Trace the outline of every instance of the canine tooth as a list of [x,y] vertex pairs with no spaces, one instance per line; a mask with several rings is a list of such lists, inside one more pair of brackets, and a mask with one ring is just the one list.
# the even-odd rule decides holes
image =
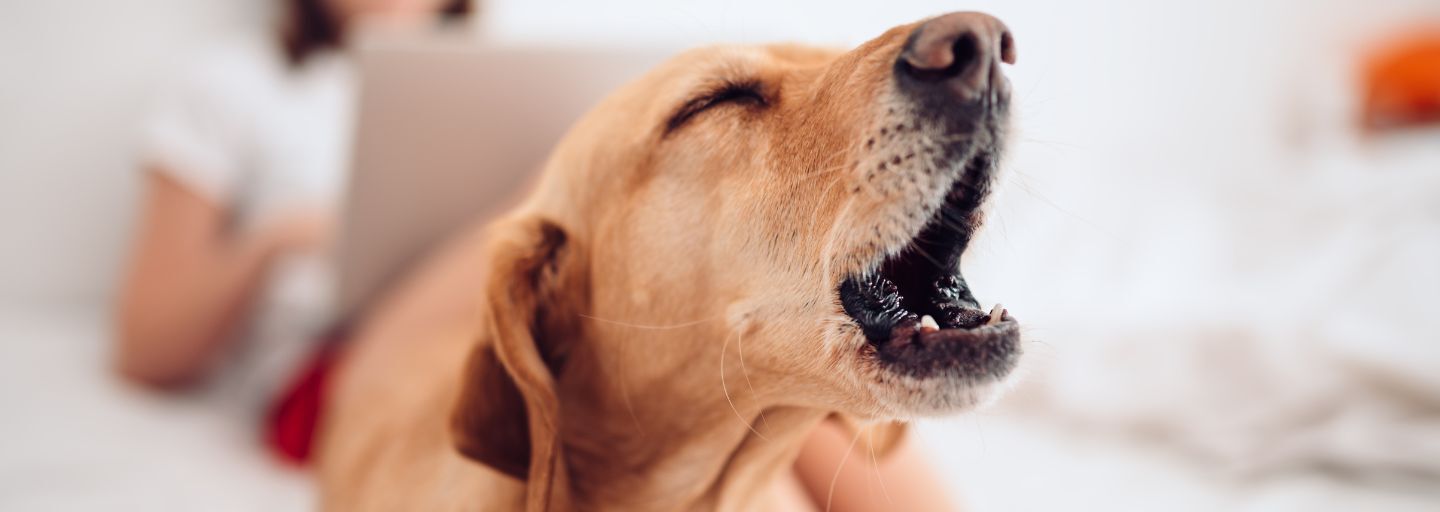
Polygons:
[[993,325],[999,322],[1005,312],[1001,304],[997,303],[993,307],[989,314],[988,318],[985,325]]
[[935,319],[930,315],[925,315],[921,317],[920,324],[920,331],[923,333],[934,332],[939,330],[939,326]]

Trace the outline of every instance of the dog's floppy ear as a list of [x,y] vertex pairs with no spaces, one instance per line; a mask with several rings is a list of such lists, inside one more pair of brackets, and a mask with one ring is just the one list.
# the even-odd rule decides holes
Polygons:
[[520,217],[501,220],[490,227],[485,253],[487,272],[483,295],[479,338],[466,365],[460,398],[452,417],[452,431],[457,449],[467,457],[526,482],[528,510],[565,509],[567,480],[558,436],[559,408],[555,381],[572,341],[585,295],[586,282],[577,246],[557,224],[543,219]]
[[883,459],[900,444],[908,433],[908,424],[900,421],[863,422],[844,414],[834,414],[831,418],[855,435],[858,443],[865,443],[859,446],[861,453],[873,453],[877,460]]

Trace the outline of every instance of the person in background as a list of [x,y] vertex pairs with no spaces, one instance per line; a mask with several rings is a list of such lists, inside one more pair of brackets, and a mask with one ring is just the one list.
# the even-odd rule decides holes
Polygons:
[[466,16],[472,8],[470,0],[285,0],[279,4],[281,19],[273,35],[233,40],[216,48],[163,92],[143,126],[141,154],[143,169],[142,211],[117,305],[117,343],[114,359],[121,376],[155,388],[177,389],[200,383],[251,412],[260,409],[307,357],[332,321],[327,243],[345,180],[357,82],[345,51],[348,32],[360,24],[425,25]]
[[[142,142],[143,186],[142,211],[117,305],[115,368],[127,380],[160,390],[204,389],[259,424],[263,412],[315,352],[333,323],[328,244],[346,175],[356,95],[356,79],[345,50],[348,34],[361,24],[422,26],[471,14],[471,0],[283,0],[281,23],[273,37],[237,41],[219,48],[164,92],[144,126]],[[800,500],[835,511],[953,510],[942,487],[911,443],[906,441],[875,467],[855,447],[850,431],[828,421],[813,433],[802,450],[794,474],[804,493]]]

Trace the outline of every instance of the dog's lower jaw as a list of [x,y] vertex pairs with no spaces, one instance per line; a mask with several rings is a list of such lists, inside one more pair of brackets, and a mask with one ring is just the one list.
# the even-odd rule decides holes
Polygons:
[[983,409],[996,401],[1010,388],[1012,379],[979,382],[968,380],[929,381],[918,379],[901,378],[899,382],[888,383],[874,392],[888,407],[881,417],[893,420],[906,421],[921,418],[938,418]]

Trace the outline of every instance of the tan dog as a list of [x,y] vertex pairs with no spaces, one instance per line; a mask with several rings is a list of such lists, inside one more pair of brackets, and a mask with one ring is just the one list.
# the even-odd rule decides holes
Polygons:
[[324,503],[330,510],[755,510],[768,508],[804,437],[829,414],[885,421],[961,411],[989,398],[1020,357],[1018,325],[1001,311],[981,312],[958,272],[958,258],[976,227],[1004,137],[1010,93],[999,64],[1015,59],[1011,36],[997,20],[980,13],[957,13],[895,28],[849,53],[795,46],[708,48],[685,53],[614,94],[575,125],[552,155],[535,190],[522,205],[487,228],[460,240],[389,300],[364,330],[336,382],[320,449]]

